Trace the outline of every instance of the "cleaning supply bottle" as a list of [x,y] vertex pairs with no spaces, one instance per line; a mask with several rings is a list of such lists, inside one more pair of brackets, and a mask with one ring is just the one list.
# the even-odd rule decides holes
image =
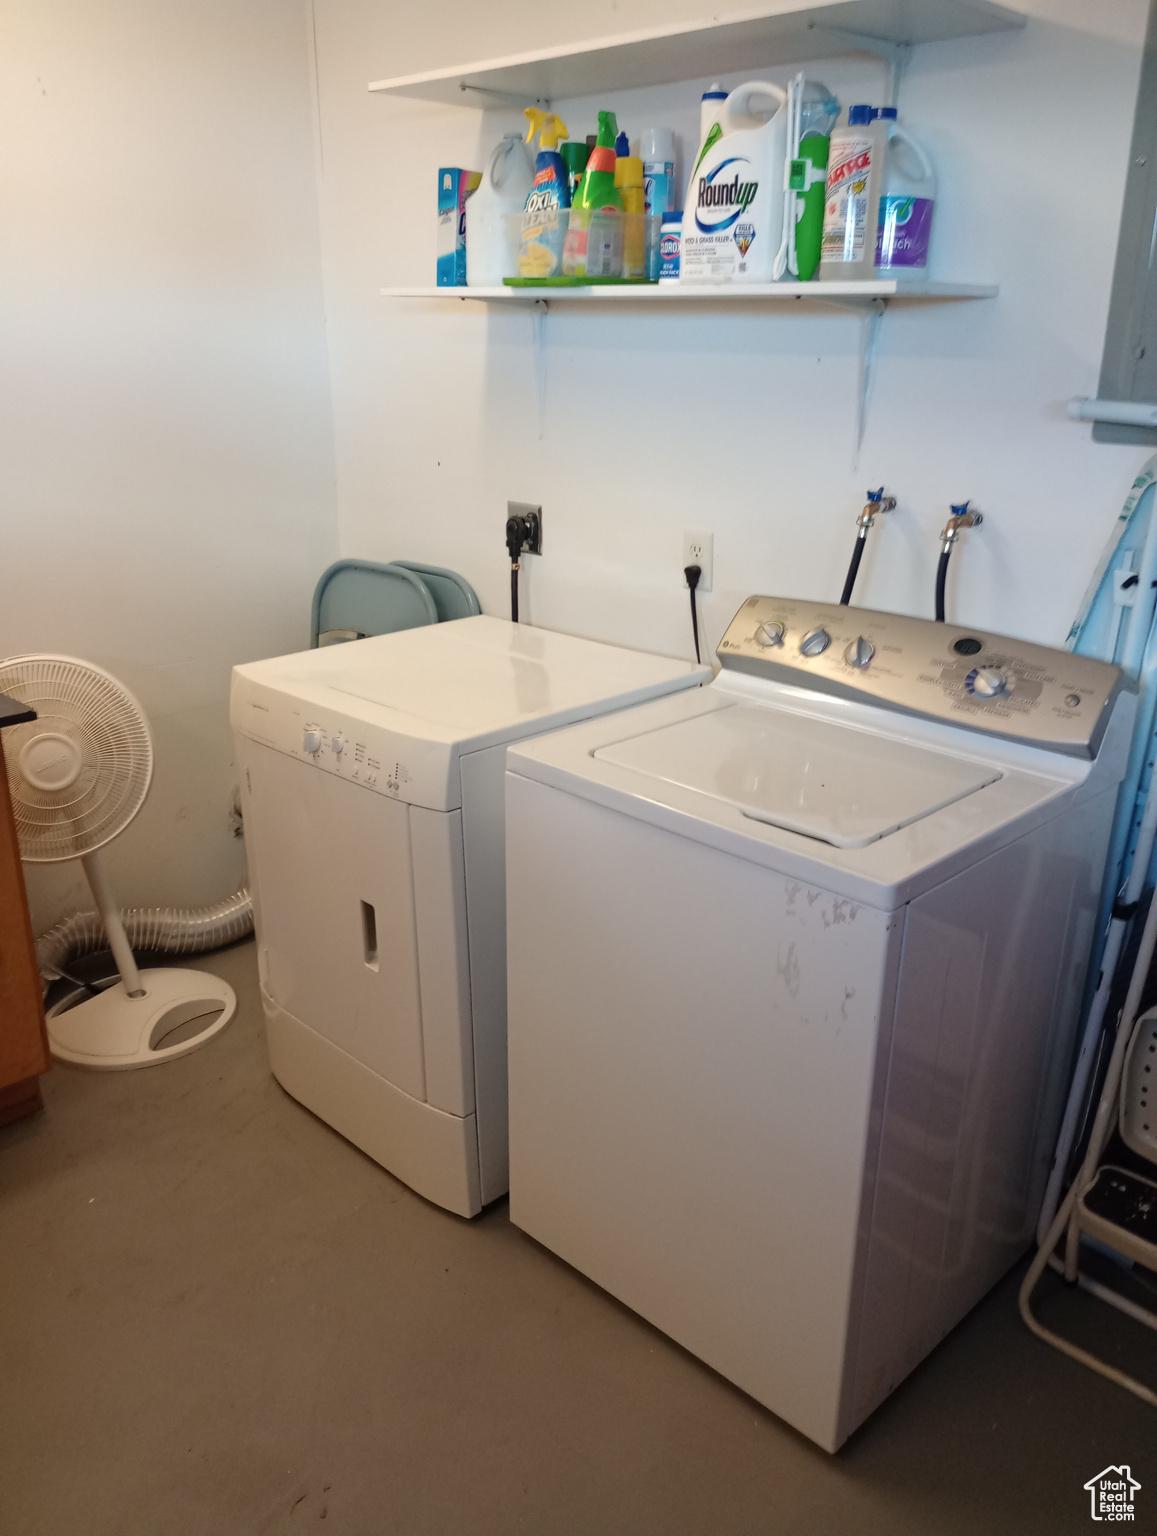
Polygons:
[[544,278],[559,275],[566,230],[562,212],[571,206],[567,166],[557,151],[558,140],[567,134],[566,124],[554,114],[535,108],[526,108],[524,114],[528,120],[527,143],[538,133],[539,151],[535,164],[533,184],[525,202],[519,251],[519,274],[524,277]]
[[879,207],[875,263],[877,276],[920,282],[927,278],[929,245],[937,186],[935,172],[925,151],[898,122],[896,107],[879,109],[878,116],[887,133]]
[[645,212],[648,217],[647,231],[648,277],[652,281],[658,278],[661,259],[658,234],[663,216],[673,210],[676,195],[674,134],[670,128],[650,127],[644,130],[640,140],[640,156],[643,162]]
[[615,141],[618,130],[615,112],[600,111],[596,146],[592,150],[571,212],[563,254],[563,270],[567,275],[593,277],[619,277],[622,265],[622,197],[615,185]]
[[629,156],[631,152],[628,136],[625,131],[621,131],[616,135],[615,148],[616,158],[624,158]]
[[673,284],[678,282],[679,278],[682,225],[683,214],[680,209],[663,214],[661,230],[660,251],[660,264],[658,280],[659,284]]
[[466,281],[469,286],[497,286],[518,271],[518,220],[532,187],[534,172],[529,153],[518,132],[506,136],[496,145],[489,158],[479,186],[466,202]]
[[826,182],[831,132],[838,119],[839,103],[824,86],[815,82],[804,82],[799,112],[799,144],[791,169],[791,185],[797,195],[795,235],[795,263],[791,274],[802,281],[810,281],[819,266],[824,218]]
[[[680,280],[681,284],[715,284],[731,282],[770,282],[781,241],[785,201],[785,160],[787,141],[787,92],[778,85],[753,80],[734,89],[713,113],[690,178],[684,208]],[[755,107],[760,100],[772,103],[769,117]]]
[[644,164],[641,157],[616,156],[615,187],[619,191],[623,207],[622,263],[621,275],[624,279],[641,280],[648,277],[648,247],[646,227],[644,181]]
[[576,191],[586,166],[590,151],[585,142],[569,141],[561,145],[559,151],[566,165],[568,173],[568,183],[571,201],[573,203]]
[[872,106],[861,104],[850,106],[847,125],[833,129],[830,138],[819,280],[861,280],[874,278],[879,197],[887,132],[885,124],[875,118]]

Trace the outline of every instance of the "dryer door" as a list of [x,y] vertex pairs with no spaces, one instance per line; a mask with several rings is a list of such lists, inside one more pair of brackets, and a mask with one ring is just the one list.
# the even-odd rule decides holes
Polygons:
[[417,1099],[426,1100],[415,923],[409,807],[266,747],[240,741],[247,776],[246,827],[258,884],[258,935],[265,989],[283,1009],[367,1067]]

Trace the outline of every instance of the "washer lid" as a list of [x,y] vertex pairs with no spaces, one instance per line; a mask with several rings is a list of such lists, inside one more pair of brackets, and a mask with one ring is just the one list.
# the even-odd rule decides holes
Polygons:
[[861,848],[998,780],[1002,774],[992,766],[829,721],[737,704],[595,750],[595,758],[731,803],[748,817],[844,848]]

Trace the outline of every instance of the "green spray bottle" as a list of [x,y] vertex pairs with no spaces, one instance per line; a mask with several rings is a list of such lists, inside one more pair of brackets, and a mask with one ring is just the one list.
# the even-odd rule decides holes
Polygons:
[[572,206],[563,257],[564,274],[580,277],[619,277],[622,269],[622,197],[615,183],[617,121],[614,111],[600,111],[596,145],[591,151]]

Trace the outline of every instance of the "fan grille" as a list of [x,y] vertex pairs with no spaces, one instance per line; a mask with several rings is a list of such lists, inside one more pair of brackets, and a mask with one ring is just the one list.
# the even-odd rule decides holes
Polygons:
[[[147,721],[139,703],[118,681],[99,668],[68,656],[17,656],[0,662],[0,690],[35,709],[38,719],[5,729],[3,736],[5,759],[22,859],[32,862],[55,862],[91,853],[116,836],[133,818],[146,797],[152,776],[153,754]],[[80,769],[69,786],[55,790],[38,787],[25,776],[21,755],[32,741],[47,734],[62,738],[61,752],[75,751]]]

